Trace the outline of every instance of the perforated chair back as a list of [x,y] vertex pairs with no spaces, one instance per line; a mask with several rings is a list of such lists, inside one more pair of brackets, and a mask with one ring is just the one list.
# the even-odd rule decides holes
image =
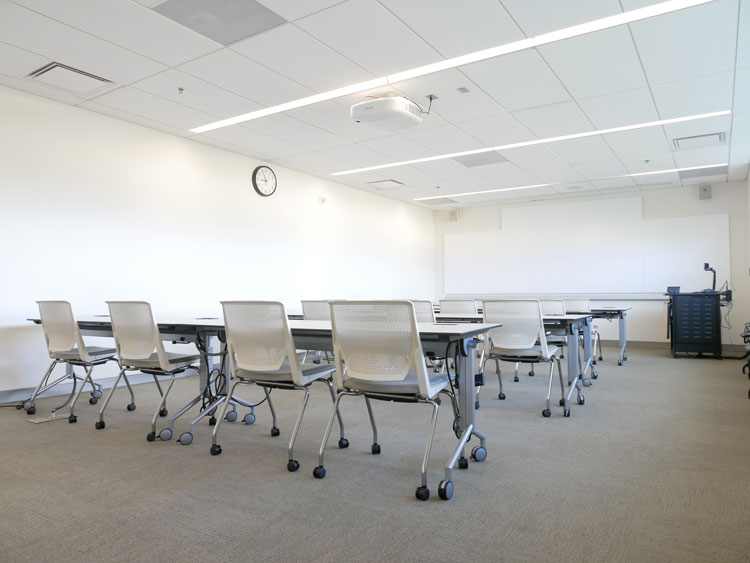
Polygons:
[[431,396],[413,303],[409,301],[330,301],[337,382],[342,386],[343,364],[346,370],[346,376],[367,381],[384,383],[403,380],[412,370],[416,372],[420,393],[424,396]]
[[475,314],[478,312],[476,302],[475,300],[440,300],[440,313],[457,314]]
[[540,300],[541,308],[543,315],[566,315],[566,309],[564,300]]
[[518,350],[531,349],[539,341],[542,353],[545,358],[549,357],[542,317],[541,305],[538,300],[500,300],[496,301],[483,301],[483,309],[484,323],[502,323],[502,326],[490,331],[489,336],[493,347],[511,350]]
[[301,302],[303,311],[303,318],[306,320],[330,320],[331,318],[330,308],[327,300],[302,300]]
[[591,312],[591,307],[589,299],[565,299],[564,302],[566,311],[571,311],[577,313],[584,313]]
[[154,321],[150,304],[142,301],[108,301],[113,334],[118,355],[121,364],[127,365],[128,360],[146,360],[156,351],[161,369],[167,371],[171,370],[158,330]]
[[416,318],[418,323],[435,323],[434,308],[432,302],[427,300],[411,300],[414,306]]
[[51,358],[55,358],[56,354],[72,351],[77,345],[83,360],[88,361],[80,331],[73,315],[70,303],[66,301],[37,301],[41,320],[49,354]]
[[229,354],[235,366],[248,371],[263,372],[279,370],[287,359],[295,382],[299,384],[300,370],[284,307],[281,302],[251,301],[227,301],[221,303],[223,309]]

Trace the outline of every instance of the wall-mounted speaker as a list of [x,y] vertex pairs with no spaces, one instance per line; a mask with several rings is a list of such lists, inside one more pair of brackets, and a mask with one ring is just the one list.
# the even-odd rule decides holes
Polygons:
[[450,222],[457,222],[458,220],[458,209],[453,208],[455,209],[449,209],[448,213],[448,217]]
[[711,185],[700,185],[698,189],[699,199],[702,200],[706,200],[711,199],[712,195]]

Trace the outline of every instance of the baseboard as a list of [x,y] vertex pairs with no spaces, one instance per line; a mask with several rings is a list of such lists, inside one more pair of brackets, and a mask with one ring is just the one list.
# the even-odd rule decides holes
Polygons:
[[[668,341],[663,342],[645,341],[627,341],[627,348],[639,348],[662,349],[670,350],[670,342]],[[725,356],[735,356],[739,357],[743,356],[746,352],[744,345],[740,345],[722,344],[722,354]],[[619,348],[619,341],[615,340],[602,340],[602,345],[605,347],[615,347]]]

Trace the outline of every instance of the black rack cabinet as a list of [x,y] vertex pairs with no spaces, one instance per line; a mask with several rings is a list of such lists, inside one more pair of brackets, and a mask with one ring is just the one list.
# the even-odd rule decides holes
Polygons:
[[697,293],[682,293],[670,295],[669,310],[669,328],[671,336],[671,351],[674,358],[679,353],[705,353],[720,358],[722,353],[721,334],[721,319],[720,300],[721,294],[717,292],[699,292]]

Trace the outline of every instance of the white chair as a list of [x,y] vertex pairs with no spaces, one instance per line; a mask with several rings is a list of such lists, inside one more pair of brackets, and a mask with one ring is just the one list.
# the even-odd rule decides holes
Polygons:
[[[299,363],[283,304],[276,302],[252,301],[222,301],[226,331],[228,352],[233,381],[229,396],[233,396],[237,385],[254,384],[263,389],[271,411],[273,421],[271,436],[278,436],[280,432],[276,424],[276,414],[271,401],[270,391],[274,389],[304,390],[304,399],[293,429],[288,447],[288,459],[287,468],[291,473],[299,469],[299,462],[293,457],[293,448],[309,398],[309,385],[315,381],[320,381],[328,385],[333,402],[335,398],[331,374],[335,369],[333,365]],[[219,455],[223,450],[217,442],[218,432],[228,406],[226,401],[222,413],[213,431],[213,443],[210,450],[211,455]],[[343,423],[338,410],[341,435],[339,447],[344,448],[348,446],[344,433]]]
[[[491,330],[488,335],[487,353],[484,362],[490,359],[495,361],[501,395],[503,395],[499,361],[514,362],[516,366],[516,377],[519,363],[534,363],[548,362],[550,366],[546,407],[542,412],[544,417],[551,417],[550,400],[555,361],[557,365],[562,397],[560,402],[564,409],[564,416],[570,416],[570,411],[566,397],[559,357],[555,356],[558,347],[547,343],[540,301],[536,300],[498,300],[483,302],[484,321],[488,323],[502,323],[501,327]],[[579,393],[579,399],[583,398]]]
[[[364,396],[373,432],[372,454],[380,454],[381,448],[377,439],[377,429],[369,399],[431,404],[433,410],[430,430],[421,468],[421,486],[416,489],[416,498],[426,501],[429,496],[426,473],[439,407],[436,397],[441,391],[449,393],[456,413],[455,396],[447,390],[449,380],[446,374],[430,373],[426,367],[418,330],[414,306],[411,301],[331,301],[331,311],[333,342],[336,371],[337,397],[320,447],[319,464],[313,471],[314,478],[325,478],[324,455],[337,406],[344,396]],[[440,498],[450,498],[451,492],[446,493],[445,487],[453,487],[451,482],[442,481],[439,490]]]
[[[541,307],[543,316],[562,316],[566,314],[566,310],[564,300],[560,299],[556,300],[551,300],[540,300]],[[547,342],[560,347],[560,359],[564,359],[564,352],[563,348],[567,345],[567,332],[565,328],[554,328],[546,331],[547,338]]]
[[[91,375],[93,367],[114,360],[115,349],[89,346],[85,345],[77,323],[73,315],[70,303],[66,301],[37,301],[48,351],[52,362],[44,376],[35,389],[30,398],[21,404],[28,414],[36,414],[36,398],[66,380],[72,380],[72,389],[66,401],[51,411],[52,416],[70,402],[70,412],[68,419],[70,423],[76,423],[75,405],[86,383],[90,384],[92,390],[89,404],[96,404],[102,395],[101,386],[93,380]],[[67,363],[69,368],[64,375],[51,383],[48,381],[57,363]],[[85,377],[81,378],[75,374],[74,365],[85,368]],[[76,394],[77,381],[82,383]]]
[[441,314],[477,314],[477,308],[476,301],[472,299],[473,300],[440,300],[439,302]]
[[[124,379],[130,393],[131,402],[127,406],[127,411],[132,411],[136,408],[133,390],[127,377],[127,372],[136,371],[152,375],[161,397],[151,421],[151,432],[147,434],[147,441],[154,441],[156,437],[156,422],[159,416],[167,416],[166,401],[176,375],[188,369],[199,370],[195,363],[201,357],[196,354],[181,354],[165,351],[158,328],[155,323],[149,303],[138,301],[108,301],[112,330],[117,351],[118,361],[121,369],[100,410],[99,419],[95,425],[96,430],[105,428],[104,413],[121,378]],[[172,430],[168,428],[159,432],[159,438],[166,441],[172,438]],[[169,383],[166,392],[162,390],[158,377],[169,377]]]
[[[591,313],[590,299],[565,299],[565,304],[566,310],[575,313]],[[595,323],[592,327],[593,348],[592,346],[592,364],[596,364],[597,358],[600,362],[603,360],[600,336],[598,331],[598,327]],[[596,353],[597,349],[597,345],[599,350],[598,359]]]
[[[330,321],[330,308],[327,300],[302,300],[303,320],[323,320]],[[320,363],[321,352],[323,353],[327,362],[331,364],[331,358],[328,351],[312,351],[308,350],[302,356],[302,362],[307,361],[307,357],[310,352],[314,352],[314,356],[313,363]]]
[[434,307],[432,302],[428,300],[410,300],[414,305],[415,314],[418,323],[435,323]]

